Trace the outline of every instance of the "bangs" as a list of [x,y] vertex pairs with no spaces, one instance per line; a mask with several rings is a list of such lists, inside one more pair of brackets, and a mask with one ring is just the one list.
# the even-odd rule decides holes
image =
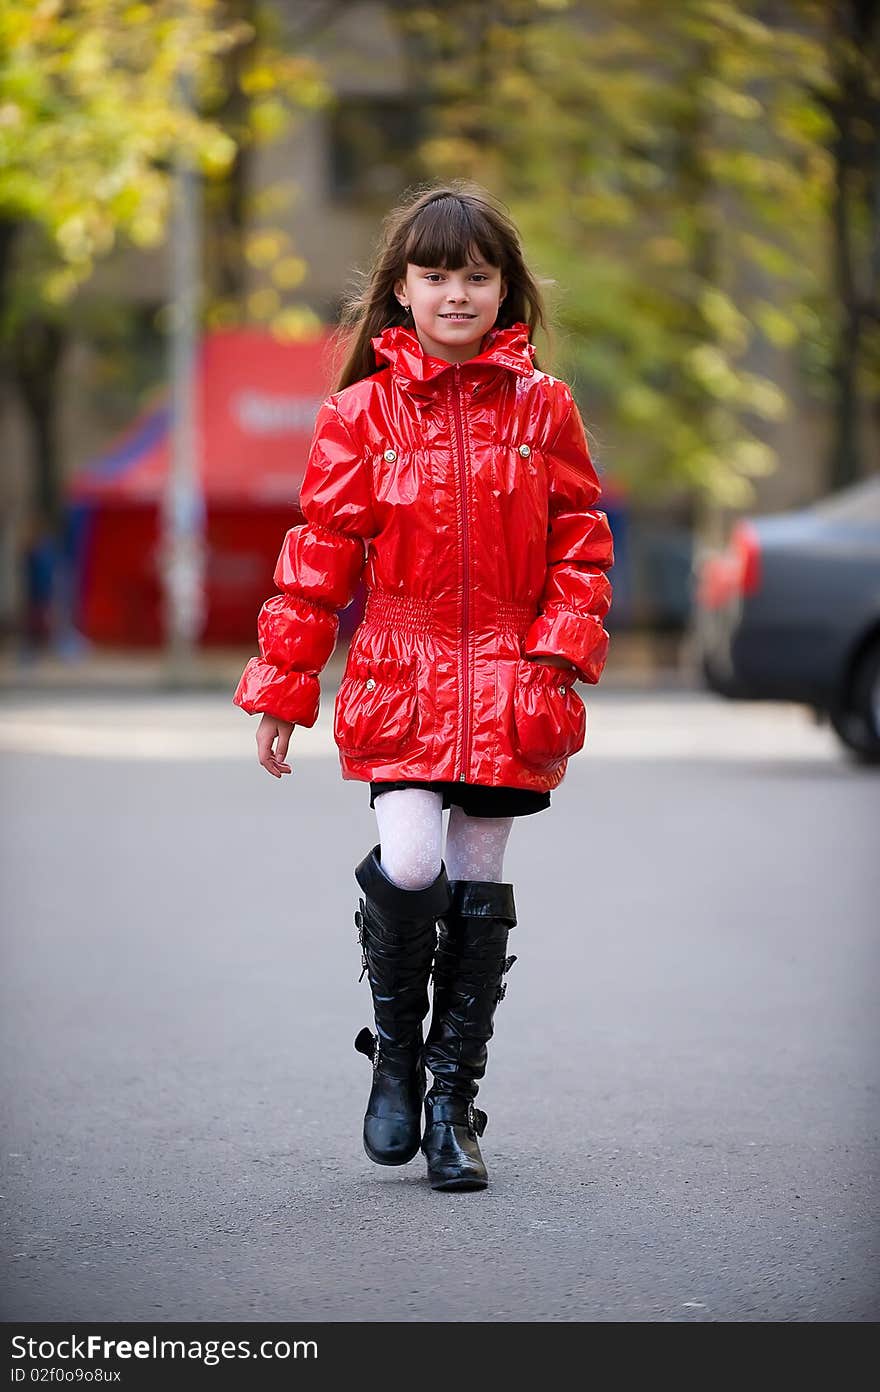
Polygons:
[[455,196],[449,196],[429,202],[414,218],[404,249],[405,261],[420,266],[456,270],[469,263],[478,253],[490,264],[499,268],[503,267],[504,251],[503,242],[497,230],[481,210]]

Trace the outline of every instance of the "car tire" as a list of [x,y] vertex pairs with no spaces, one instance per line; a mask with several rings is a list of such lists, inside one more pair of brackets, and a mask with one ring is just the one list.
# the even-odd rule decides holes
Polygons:
[[836,734],[850,752],[861,762],[869,764],[880,764],[880,641],[874,641],[861,658],[854,673],[846,700],[840,708],[829,712],[831,722]]

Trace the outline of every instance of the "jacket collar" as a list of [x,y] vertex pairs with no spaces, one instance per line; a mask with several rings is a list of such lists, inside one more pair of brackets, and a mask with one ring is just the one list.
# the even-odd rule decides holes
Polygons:
[[[424,353],[414,329],[396,326],[387,328],[379,335],[371,339],[377,361],[380,365],[387,362],[401,385],[420,394],[420,386],[433,393],[436,382],[455,365]],[[535,349],[529,340],[527,324],[519,322],[510,327],[493,329],[483,339],[480,353],[460,365],[466,369],[507,369],[520,376],[532,375]]]

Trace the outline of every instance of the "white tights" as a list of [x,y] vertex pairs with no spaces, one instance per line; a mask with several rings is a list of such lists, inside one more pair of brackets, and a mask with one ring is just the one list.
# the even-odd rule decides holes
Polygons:
[[410,788],[392,790],[376,795],[374,802],[379,831],[381,865],[388,877],[401,888],[422,889],[436,880],[444,859],[449,879],[502,882],[504,853],[513,822],[513,817],[496,818],[470,817],[456,805],[450,806],[444,855],[443,846],[442,795],[429,789]]

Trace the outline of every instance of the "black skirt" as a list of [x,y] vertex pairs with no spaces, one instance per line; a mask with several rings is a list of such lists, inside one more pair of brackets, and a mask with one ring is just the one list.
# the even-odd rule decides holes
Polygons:
[[374,808],[376,796],[388,791],[413,787],[423,788],[442,794],[444,811],[452,805],[460,806],[467,815],[477,817],[512,817],[528,815],[550,807],[550,793],[502,786],[473,785],[455,781],[435,781],[403,780],[387,782],[370,782],[370,807]]

